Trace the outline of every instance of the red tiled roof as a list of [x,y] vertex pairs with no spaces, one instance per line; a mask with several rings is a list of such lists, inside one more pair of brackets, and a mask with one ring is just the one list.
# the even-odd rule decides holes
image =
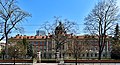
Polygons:
[[[24,39],[22,38],[31,39],[42,39],[51,38],[51,35],[45,36],[29,36],[23,35],[25,36],[19,35],[17,35],[13,38],[18,39]],[[88,38],[94,38],[92,37],[97,38],[99,37],[95,36],[87,36],[83,35],[79,36],[75,36],[71,34],[65,34],[65,36],[69,37],[67,38],[72,38],[83,39],[87,37]],[[110,36],[107,36],[108,39]]]

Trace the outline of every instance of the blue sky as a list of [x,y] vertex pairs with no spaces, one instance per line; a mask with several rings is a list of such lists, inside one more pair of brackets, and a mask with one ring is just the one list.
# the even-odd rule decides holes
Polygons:
[[52,24],[55,19],[54,18],[54,16],[61,16],[61,19],[66,19],[77,22],[79,24],[80,24],[82,25],[79,25],[80,31],[81,34],[85,33],[83,31],[84,26],[83,23],[84,25],[84,20],[85,16],[87,16],[94,7],[94,6],[97,2],[99,0],[19,0],[18,3],[19,7],[22,7],[20,8],[32,14],[32,17],[26,19],[28,20],[23,22],[22,21],[21,26],[22,24],[25,30],[25,33],[22,35],[35,35],[35,31],[39,29],[41,24],[42,24],[47,21],[51,22]]

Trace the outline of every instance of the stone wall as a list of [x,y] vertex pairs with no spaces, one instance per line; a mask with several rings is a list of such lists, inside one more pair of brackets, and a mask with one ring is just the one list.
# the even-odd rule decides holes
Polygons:
[[[77,63],[77,65],[115,65],[120,65],[120,63]],[[65,65],[76,65],[75,63],[65,63]]]
[[65,60],[64,63],[65,61],[65,65],[76,65],[75,63],[77,62],[77,65],[116,65],[120,65],[120,60],[76,60],[78,61],[74,60]]

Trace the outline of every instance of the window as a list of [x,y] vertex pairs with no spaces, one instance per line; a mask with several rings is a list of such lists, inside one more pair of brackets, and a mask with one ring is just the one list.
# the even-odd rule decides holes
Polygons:
[[77,44],[79,44],[79,41],[76,41]]
[[36,39],[36,36],[33,38]]
[[95,51],[95,48],[92,46],[91,50]]
[[51,44],[50,40],[49,42],[48,40],[48,44]]
[[36,51],[39,51],[39,49],[37,45],[36,47]]
[[87,57],[89,57],[89,53],[87,53]]
[[83,57],[86,55],[82,54]]
[[46,50],[46,46],[44,46],[44,50]]
[[36,41],[34,41],[35,46],[36,45]]
[[91,53],[91,57],[93,57],[93,53]]
[[34,41],[32,41],[31,44],[34,45]]
[[71,56],[71,53],[69,53],[69,56]]
[[38,41],[36,41],[36,45],[38,45]]
[[94,50],[98,50],[97,46],[93,47],[96,49]]
[[95,57],[97,57],[97,53],[95,53]]
[[29,39],[29,37],[26,38]]
[[42,45],[42,41],[40,41],[40,45]]
[[44,53],[44,58],[46,58],[46,53]]
[[21,39],[21,35],[19,38]]
[[64,51],[64,45],[61,45],[61,47]]
[[42,46],[40,46],[40,50],[42,51]]
[[107,54],[103,54],[103,57],[107,56],[105,55]]
[[44,43],[45,47],[47,44],[45,40]]
[[65,53],[63,53],[63,58],[65,55]]
[[49,40],[48,45],[48,50],[52,50],[52,44]]

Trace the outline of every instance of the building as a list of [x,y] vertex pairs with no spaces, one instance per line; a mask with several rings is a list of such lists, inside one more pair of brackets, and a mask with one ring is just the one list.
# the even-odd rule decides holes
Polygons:
[[[59,57],[61,57],[65,59],[71,59],[75,58],[76,55],[78,57],[76,58],[85,59],[94,59],[98,58],[99,49],[98,44],[98,37],[96,36],[85,35],[77,36],[71,34],[67,34],[62,24],[60,22],[59,24],[56,28],[55,30],[55,34],[49,34],[46,36],[47,35],[41,36],[42,35],[36,36],[38,35],[34,36],[29,36],[23,35],[25,36],[19,35],[19,34],[14,37],[10,38],[12,39],[16,42],[17,41],[19,41],[23,39],[24,38],[26,38],[30,45],[31,43],[33,46],[34,55],[35,54],[37,54],[37,52],[41,52],[41,58],[44,59],[55,59],[56,57],[56,53],[59,53]],[[110,58],[111,42],[109,39],[111,38],[108,36],[106,41],[106,45],[103,46],[105,46],[103,50],[102,57],[103,58]]]
[[6,42],[2,40],[1,42],[0,40],[0,54],[5,47],[5,44]]
[[37,30],[36,33],[37,36],[41,36],[39,35],[44,36],[45,35],[45,31],[41,30]]

